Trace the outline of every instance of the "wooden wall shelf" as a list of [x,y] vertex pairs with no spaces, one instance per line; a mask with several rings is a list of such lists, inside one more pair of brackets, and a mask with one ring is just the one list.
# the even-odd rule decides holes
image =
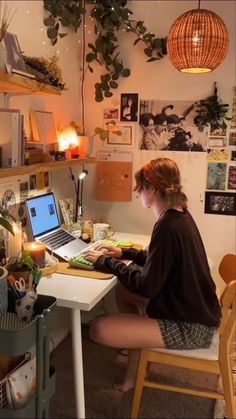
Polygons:
[[26,94],[49,95],[61,95],[62,90],[45,83],[38,82],[33,79],[22,76],[4,73],[0,73],[0,93],[21,94]]
[[15,176],[18,176],[26,174],[37,173],[41,172],[58,170],[70,167],[77,165],[89,164],[97,162],[95,158],[90,158],[84,159],[80,158],[78,159],[67,160],[61,161],[45,162],[33,164],[28,166],[13,167],[5,168],[0,168],[0,179],[3,178]]

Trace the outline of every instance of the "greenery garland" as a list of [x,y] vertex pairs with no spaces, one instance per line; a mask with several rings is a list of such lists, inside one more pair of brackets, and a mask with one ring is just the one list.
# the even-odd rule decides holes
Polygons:
[[[89,9],[89,15],[92,19],[94,23],[94,32],[96,36],[95,43],[88,43],[89,51],[86,56],[87,68],[92,74],[94,70],[92,64],[96,62],[103,66],[106,71],[95,85],[95,101],[100,102],[106,97],[110,97],[114,94],[112,91],[118,87],[118,80],[122,77],[130,77],[130,69],[124,66],[122,58],[119,57],[119,44],[117,34],[120,30],[125,29],[127,33],[131,33],[135,35],[134,45],[141,42],[144,44],[144,53],[147,58],[147,62],[151,62],[162,59],[167,53],[166,46],[166,38],[158,38],[152,33],[147,31],[144,21],[136,21],[130,18],[133,13],[127,6],[127,0],[43,0],[45,10],[47,11],[48,15],[44,20],[44,24],[47,28],[47,34],[53,46],[57,43],[58,38],[62,38],[68,34],[61,32],[61,27],[72,28],[76,33],[80,25],[84,23],[84,18],[87,12],[86,5],[92,5]],[[82,78],[84,78],[86,70],[83,68]]]

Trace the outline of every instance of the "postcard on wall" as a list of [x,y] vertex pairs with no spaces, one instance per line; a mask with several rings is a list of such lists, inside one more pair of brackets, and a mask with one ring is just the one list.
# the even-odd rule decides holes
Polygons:
[[233,132],[229,132],[229,145],[232,146],[236,146],[236,131],[231,131]]
[[228,189],[232,190],[236,190],[236,166],[229,166],[228,173]]
[[227,137],[220,137],[214,136],[210,136],[208,142],[209,147],[220,147],[222,148],[227,146]]
[[227,215],[231,215],[235,216],[236,214],[236,193],[228,192],[206,192],[205,195],[205,208],[204,212],[210,214]]
[[59,200],[59,203],[62,214],[64,221],[64,223],[69,224],[73,223],[74,204],[73,199],[74,198],[65,198],[67,199],[63,199]]
[[207,160],[210,161],[227,161],[229,156],[229,150],[226,148],[223,149],[219,148],[207,148]]
[[236,150],[231,150],[231,161],[236,161]]
[[97,160],[100,161],[107,161],[126,162],[132,162],[132,158],[133,156],[132,152],[115,151],[111,151],[105,150],[103,151],[99,151],[97,155]]
[[224,190],[225,190],[226,180],[226,172],[227,164],[225,163],[208,163],[207,178],[207,189]]
[[220,136],[218,137],[226,136],[227,134],[227,129],[225,128],[219,127],[221,128],[214,129],[216,130],[211,130],[210,132],[210,136],[214,136],[215,137]]
[[160,150],[183,151],[206,151],[209,132],[209,128],[200,126],[197,122],[196,117],[196,112],[194,109],[194,102],[186,101],[172,101],[148,100],[140,100],[140,111],[139,124],[141,129],[138,148],[141,150]]
[[103,111],[103,119],[106,120],[113,120],[118,121],[119,119],[119,108],[105,108]]

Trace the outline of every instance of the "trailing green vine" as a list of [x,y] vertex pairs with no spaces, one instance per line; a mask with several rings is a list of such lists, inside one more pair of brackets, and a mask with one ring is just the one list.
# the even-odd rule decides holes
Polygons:
[[[167,53],[166,46],[166,38],[158,38],[152,33],[147,31],[144,21],[136,21],[130,18],[133,13],[127,6],[127,0],[43,0],[44,7],[49,15],[44,19],[44,23],[47,28],[47,34],[53,46],[57,43],[58,38],[63,38],[67,34],[61,31],[61,27],[71,28],[76,32],[83,22],[83,19],[88,12],[94,23],[94,31],[96,38],[95,43],[88,43],[89,51],[86,56],[87,67],[90,72],[94,72],[93,64],[98,63],[103,66],[106,71],[95,85],[95,100],[100,103],[104,98],[113,96],[113,90],[118,87],[118,82],[121,77],[130,77],[130,69],[124,66],[119,50],[119,41],[117,37],[118,30],[124,30],[128,33],[135,35],[134,45],[140,42],[144,44],[144,53],[147,58],[147,62],[150,62],[162,59]],[[84,68],[82,77],[84,77],[86,71]]]

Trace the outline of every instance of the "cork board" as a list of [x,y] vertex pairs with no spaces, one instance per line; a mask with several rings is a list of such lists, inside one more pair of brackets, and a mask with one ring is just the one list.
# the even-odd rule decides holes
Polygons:
[[97,161],[96,184],[96,199],[106,201],[131,201],[132,189],[132,162],[110,161]]

